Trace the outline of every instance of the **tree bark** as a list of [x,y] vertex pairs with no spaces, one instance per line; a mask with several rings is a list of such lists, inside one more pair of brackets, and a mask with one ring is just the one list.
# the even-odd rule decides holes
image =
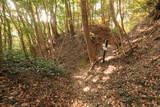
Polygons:
[[8,33],[8,50],[11,51],[12,51],[12,40],[11,27],[10,23],[7,18]]
[[64,0],[65,6],[66,7],[67,19],[69,26],[69,31],[71,34],[72,37],[75,33],[73,24],[73,20],[72,16],[71,7],[70,8],[71,4],[70,6],[70,0]]
[[124,15],[122,11],[123,10],[122,7],[122,0],[119,0],[119,10],[121,21],[121,26],[124,32],[125,32],[124,23]]
[[84,37],[87,45],[88,53],[91,65],[92,64],[96,61],[96,52],[90,39],[89,34],[89,29],[88,20],[88,16],[87,11],[89,10],[86,10],[87,6],[87,1],[85,0],[81,0],[81,5],[82,19],[84,34],[85,34]]
[[[132,46],[130,42],[127,34],[126,33],[119,24],[117,20],[116,19],[114,8],[114,1],[113,0],[109,0],[110,9],[111,13],[110,14],[115,25],[117,30],[118,30],[118,32],[121,42],[122,42],[122,38],[124,37],[127,41],[129,45],[129,46],[131,49],[132,51]],[[123,49],[122,49],[123,53],[124,54],[125,54]],[[122,43],[122,48],[123,48],[123,44]]]
[[101,0],[101,19],[103,24],[106,24],[106,20],[104,10],[106,10],[105,7],[105,1],[103,0]]
[[114,4],[113,0],[109,0],[110,10],[110,14],[115,25],[120,35],[121,36],[125,35],[124,34],[123,30],[116,19],[114,8],[113,4],[114,6]]
[[40,35],[37,22],[36,21],[35,13],[33,8],[33,4],[32,4],[31,0],[29,0],[29,6],[30,6],[29,10],[31,14],[31,18],[34,26],[35,35],[38,46],[38,48],[40,56],[44,57],[42,50],[42,43],[41,45],[42,37],[41,39]]
[[2,17],[3,25],[3,33],[4,41],[3,43],[4,51],[8,50],[7,49],[7,24],[6,20],[7,20],[6,12],[6,8],[5,4],[6,4],[4,0],[2,0],[2,9],[3,19]]
[[[13,21],[14,25],[16,28],[18,32],[18,34],[21,44],[22,47],[21,47],[23,51],[26,58],[28,58],[27,48],[26,47],[24,39],[24,32],[23,34],[21,23],[23,24],[22,20],[23,22],[21,15],[20,16],[20,11],[18,10],[20,10],[18,6],[14,0],[13,1],[14,5],[15,3],[16,11],[18,15],[17,19],[18,23],[14,22],[13,19],[13,17],[12,19],[12,23]],[[10,17],[12,17],[12,16],[11,15],[10,13]]]
[[[2,25],[0,25],[0,62],[4,61],[3,60],[3,56],[2,58],[3,54],[3,48],[2,45],[3,45],[2,41],[3,43],[2,38]],[[1,22],[3,21],[1,20],[0,20]],[[1,19],[1,18],[0,17],[0,19]]]
[[56,18],[57,10],[57,0],[54,0],[54,9],[52,6],[50,10],[51,16],[51,22],[50,22],[52,30],[52,34],[53,34],[55,39],[56,39],[60,36],[57,29],[57,16]]

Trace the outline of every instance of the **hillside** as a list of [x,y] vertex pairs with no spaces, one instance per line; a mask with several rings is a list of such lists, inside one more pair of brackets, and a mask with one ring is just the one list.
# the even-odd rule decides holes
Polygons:
[[158,22],[149,24],[146,20],[140,23],[142,24],[137,25],[134,29],[130,34],[130,40],[133,47],[133,51],[128,51],[126,55],[118,56],[113,56],[113,54],[107,55],[105,64],[100,64],[96,66],[95,70],[87,73],[85,72],[75,76],[79,84],[79,89],[83,89],[82,94],[83,96],[81,100],[84,100],[91,107],[97,106],[98,107],[106,107],[108,104],[108,107],[112,106],[116,107],[121,106],[121,107],[128,106],[149,106],[156,107],[160,105],[160,47],[160,23]]
[[[79,70],[71,73],[71,78],[57,77],[46,77],[33,73],[21,72],[17,75],[10,74],[4,69],[0,69],[0,77],[1,81],[0,84],[1,88],[0,101],[1,101],[0,105],[11,106],[33,106],[50,106],[55,105],[61,107],[107,107],[142,106],[149,106],[156,107],[160,105],[160,41],[160,23],[158,22],[150,24],[145,21],[140,24],[136,26],[130,34],[130,40],[132,44],[133,49],[132,51],[128,49],[128,45],[125,46],[126,50],[128,50],[125,55],[118,56],[112,53],[113,49],[109,49],[107,53],[106,60],[103,64],[99,62],[92,71],[88,72],[88,65],[82,65],[82,67],[75,68],[74,64],[78,61],[76,57],[76,60],[72,62],[72,58],[78,55],[78,53],[84,48],[80,46],[81,42],[75,44],[70,37],[71,42],[64,42],[65,45],[64,50],[62,48],[62,53],[66,52],[65,47],[68,48],[72,46],[69,51],[72,51],[73,57],[66,56],[71,54],[65,54],[65,56],[60,58],[67,58],[65,62],[67,63],[63,62],[64,67],[68,70]],[[80,53],[79,60],[83,58]],[[78,35],[76,39],[80,40]]]

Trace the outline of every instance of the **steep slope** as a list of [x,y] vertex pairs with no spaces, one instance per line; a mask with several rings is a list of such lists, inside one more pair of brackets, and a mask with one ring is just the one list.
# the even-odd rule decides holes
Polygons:
[[73,73],[72,78],[54,77],[44,77],[34,73],[34,71],[22,72],[17,75],[9,75],[6,70],[0,69],[0,106],[46,106],[69,107],[128,107],[133,106],[152,107],[156,107],[160,106],[160,23],[158,22],[151,24],[145,21],[136,26],[134,30],[130,34],[130,40],[132,44],[133,50],[129,50],[126,42],[125,47],[126,55],[116,56],[111,48],[108,50],[105,63],[98,63],[93,71],[88,72],[88,68],[84,66],[80,68],[77,63],[86,56],[85,46],[81,46],[85,44],[81,37],[82,36],[74,37],[66,37],[60,47],[56,57],[58,61],[65,69],[73,71],[77,70],[79,72],[70,72]]
[[[104,64],[100,64],[95,67],[95,70],[87,73],[83,72],[74,75],[75,80],[77,81],[76,83],[79,90],[78,91],[82,95],[81,99],[85,106],[83,107],[87,107],[87,105],[90,107],[103,107],[112,106],[116,107],[133,106],[152,106],[156,107],[160,105],[160,24],[159,22],[151,24],[147,22],[143,22],[137,26],[130,34],[130,39],[133,47],[133,51],[128,51],[126,55],[119,56],[115,56],[112,54],[109,55],[110,51],[106,57],[106,61]],[[126,51],[128,46],[124,46]]]

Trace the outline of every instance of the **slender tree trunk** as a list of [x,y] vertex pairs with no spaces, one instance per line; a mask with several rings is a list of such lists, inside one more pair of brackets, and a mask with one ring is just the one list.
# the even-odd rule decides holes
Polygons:
[[[122,44],[122,37],[124,37],[125,34],[124,34],[125,32],[123,32],[123,30],[119,24],[118,21],[117,22],[116,15],[115,15],[115,11],[114,11],[114,1],[113,0],[109,0],[109,5],[110,5],[110,12],[112,13],[110,14],[117,30],[118,30],[118,36],[119,36],[121,43],[122,44],[121,47],[117,47],[119,51],[122,51],[124,55],[125,53],[123,49],[123,44]],[[121,47],[122,47],[122,48]],[[121,48],[121,49],[120,48]]]
[[103,24],[106,24],[106,20],[104,12],[105,9],[106,11],[105,6],[105,1],[103,0],[101,0],[101,19]]
[[81,5],[82,17],[83,29],[85,34],[84,37],[87,45],[88,53],[91,65],[92,64],[96,61],[96,53],[92,43],[89,36],[89,29],[88,20],[88,16],[87,11],[89,10],[86,10],[87,6],[87,1],[85,0],[81,0]]
[[44,31],[45,35],[48,35],[48,38],[51,38],[52,34],[50,33],[52,33],[50,25],[49,21],[50,22],[48,15],[49,17],[49,11],[48,10],[50,9],[48,9],[46,4],[47,4],[47,2],[45,3],[43,0],[42,1],[44,8],[46,16],[46,19],[47,21],[43,23],[44,26],[46,22],[46,26],[47,26],[46,28],[45,26],[43,27],[47,29]]
[[[113,0],[109,0],[109,2],[111,14],[112,19],[118,31],[121,42],[122,43],[122,38],[123,36],[127,41],[128,43],[130,48],[132,49],[132,46],[130,42],[127,34],[126,33],[121,27],[116,19],[115,14],[114,8],[114,4]],[[123,49],[122,49],[123,53],[124,54],[125,54]],[[122,48],[123,48],[123,44],[122,44]]]
[[[3,45],[2,41],[3,43],[2,38],[2,25],[0,25],[0,62],[4,61],[3,60],[3,56],[2,58],[3,54],[3,48],[2,45]],[[2,21],[3,20],[0,21],[1,23]]]
[[[72,9],[71,13],[72,11],[72,21],[74,29],[75,27],[75,5],[74,0],[72,2],[74,3],[70,4],[72,8],[71,11]],[[75,32],[75,31],[74,30],[74,32]]]
[[20,40],[21,46],[22,49],[26,58],[28,58],[27,48],[26,47],[24,39],[24,35],[22,31],[21,32],[21,27],[18,23],[17,29]]
[[65,32],[70,33],[69,27],[68,24],[69,26],[67,19],[69,18],[65,17],[64,24],[65,22]]
[[57,10],[57,0],[55,0],[54,3],[54,9],[52,6],[50,10],[51,16],[51,21],[50,22],[52,30],[52,34],[53,34],[55,39],[56,39],[60,36],[57,29],[57,16],[56,18]]
[[73,23],[72,13],[71,9],[70,5],[71,7],[70,2],[70,0],[64,0],[66,9],[67,16],[67,20],[69,25],[67,26],[69,26],[69,30],[72,36],[75,34]]
[[[29,33],[26,33],[27,40],[29,45],[30,52],[32,52],[33,46],[31,39],[31,37]],[[21,17],[23,16],[19,16],[22,22],[23,26],[23,27],[27,28],[27,26],[23,18]],[[25,40],[20,40],[23,42]],[[34,56],[36,57],[35,53]],[[25,48],[25,47],[24,46],[24,48]]]
[[[27,33],[26,35],[29,46],[30,53],[31,53],[34,58],[35,58],[39,55],[36,54],[36,50],[40,50],[35,48],[37,47],[35,47],[37,44],[36,39],[34,33]],[[33,26],[28,23],[30,21],[27,19],[26,20],[27,23],[26,24],[24,23],[23,25],[24,27],[31,26],[32,29],[34,29]],[[24,16],[25,16],[25,15],[24,14]],[[27,17],[27,16],[26,15],[26,17]]]
[[10,21],[7,21],[8,31],[8,50],[11,51],[12,51],[12,37],[11,30],[11,26],[9,22]]
[[110,14],[115,25],[117,29],[120,34],[121,37],[122,35],[123,37],[124,33],[121,27],[116,19],[114,8],[114,4],[113,0],[109,0],[110,10]]
[[3,0],[2,0],[3,4],[2,2],[2,7],[3,19],[2,17],[3,21],[2,19],[3,23],[3,27],[4,31],[3,29],[4,42],[3,45],[4,43],[3,47],[4,45],[4,51],[8,50],[7,49],[7,20],[6,22],[7,18],[6,13],[5,1]]
[[31,17],[33,22],[35,33],[38,46],[40,56],[44,57],[43,53],[42,52],[42,47],[40,34],[38,29],[38,25],[36,21],[35,14],[34,9],[33,11],[33,6],[30,0],[29,1],[30,8],[29,9],[31,10],[29,10],[31,13]]
[[82,28],[81,25],[80,19],[81,21],[80,17],[80,13],[78,13],[77,18],[78,16],[76,23],[77,21],[77,29],[81,29]]
[[[15,3],[16,11],[18,15],[17,19],[18,23],[14,22],[13,21],[15,28],[16,26],[16,30],[17,29],[20,40],[21,44],[22,47],[21,47],[23,51],[26,58],[28,58],[27,48],[26,47],[24,39],[24,35],[22,29],[21,22],[23,24],[24,23],[20,14],[19,8],[15,1],[13,0],[14,5]],[[13,18],[12,17],[12,19],[13,19]]]
[[119,1],[119,11],[121,19],[121,26],[124,32],[125,32],[124,23],[124,15],[122,11],[123,10],[122,7],[123,9],[122,5],[122,1],[120,0]]
[[86,9],[87,11],[88,19],[89,21],[88,20],[89,26],[92,24],[93,20],[93,6],[90,2],[89,4],[89,1],[85,1],[87,2],[86,6],[87,5]]
[[24,39],[22,35],[23,35],[21,31],[18,29],[17,28],[19,37],[20,38],[21,46],[22,49],[26,58],[28,58],[27,50],[25,44]]

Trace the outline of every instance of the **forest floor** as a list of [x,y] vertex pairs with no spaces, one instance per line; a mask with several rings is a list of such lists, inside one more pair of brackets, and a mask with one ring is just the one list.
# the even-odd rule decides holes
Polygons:
[[156,107],[160,106],[160,34],[159,36],[160,30],[160,23],[149,24],[145,22],[143,22],[136,26],[134,30],[130,33],[131,36],[130,40],[132,44],[133,50],[129,50],[128,45],[125,46],[126,55],[117,56],[112,51],[108,50],[106,58],[106,62],[102,64],[102,63],[97,64],[97,65],[93,71],[87,72],[89,68],[85,68],[80,71],[82,72],[75,73],[74,78],[75,78],[78,91],[82,97],[78,104],[83,104],[75,107],[113,107],[111,106],[118,107],[133,106]]
[[[127,43],[124,47],[125,52],[126,50],[126,55],[117,55],[112,51],[108,51],[106,57],[105,63],[98,63],[92,71],[88,71],[89,69],[89,65],[80,65],[83,67],[74,66],[77,60],[66,59],[67,66],[63,62],[62,66],[68,70],[72,69],[71,77],[67,78],[61,77],[43,77],[39,75],[35,74],[31,72],[26,72],[16,75],[9,75],[5,69],[0,69],[0,104],[4,107],[11,107],[9,106],[18,107],[16,106],[25,107],[35,106],[40,107],[88,107],[130,107],[128,106],[156,107],[160,106],[160,34],[160,23],[150,24],[143,22],[136,26],[134,30],[130,34],[130,40],[132,44],[133,50],[129,50]],[[81,46],[79,51],[76,44],[75,48],[72,43],[72,49],[76,49],[79,55],[82,48]],[[78,58],[76,57],[75,59],[81,59],[80,55]],[[64,58],[68,58],[66,55]],[[64,46],[69,46],[68,44]],[[69,65],[67,62],[70,62]],[[83,63],[86,61],[82,61]]]

